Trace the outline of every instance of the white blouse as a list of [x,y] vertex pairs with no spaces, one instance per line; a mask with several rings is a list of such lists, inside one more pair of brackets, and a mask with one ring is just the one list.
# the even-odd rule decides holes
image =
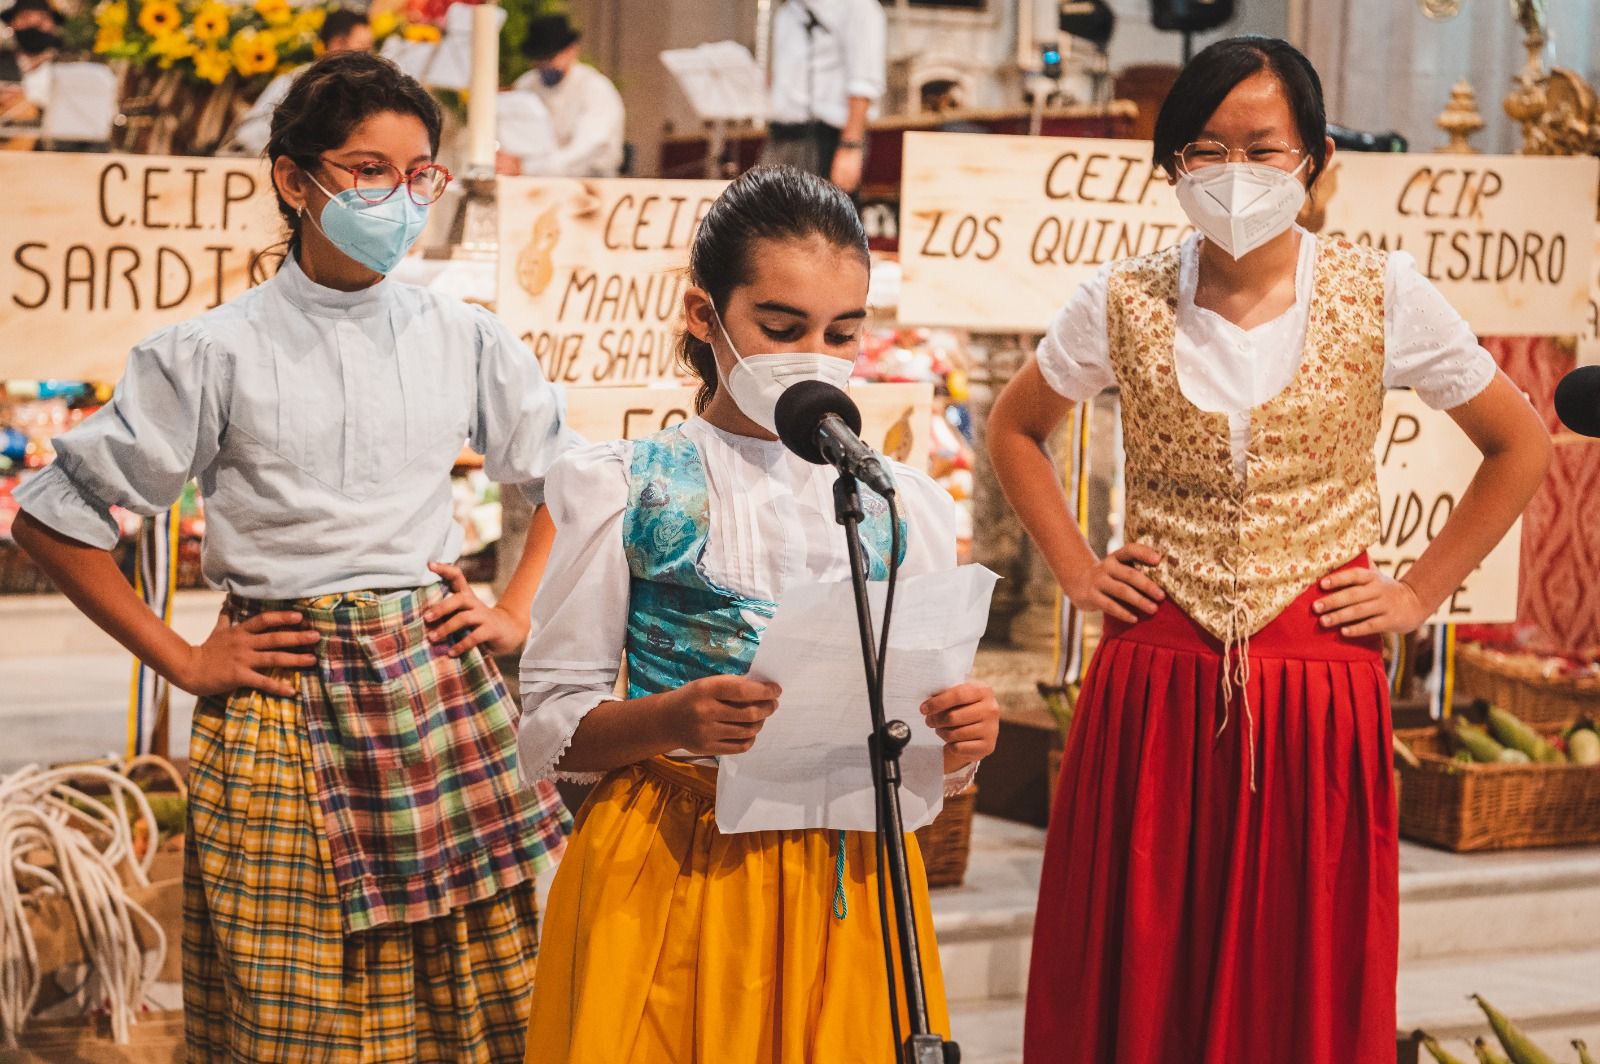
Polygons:
[[[1244,476],[1251,409],[1269,401],[1289,384],[1301,362],[1312,296],[1316,239],[1297,227],[1300,236],[1296,275],[1296,303],[1277,318],[1247,330],[1195,304],[1199,239],[1195,234],[1181,244],[1174,358],[1181,392],[1200,410],[1229,415],[1235,472]],[[1433,409],[1449,410],[1478,396],[1495,376],[1497,365],[1447,299],[1420,273],[1410,253],[1390,252],[1385,276],[1385,385],[1390,388],[1412,388]],[[1051,388],[1069,400],[1084,403],[1115,383],[1106,324],[1107,265],[1077,290],[1053,320],[1036,353],[1041,371]]]
[[[602,702],[613,698],[625,646],[630,594],[630,571],[622,541],[632,447],[626,440],[574,449],[551,466],[545,485],[545,501],[558,532],[533,608],[533,627],[520,668],[523,713],[519,727],[519,759],[526,782],[551,777],[593,781],[599,774],[561,773],[556,767],[584,716]],[[775,602],[793,582],[849,580],[849,564],[842,528],[834,521],[833,470],[798,459],[780,443],[728,433],[696,417],[682,429],[700,449],[707,475],[710,528],[701,567],[708,578],[744,596]],[[908,529],[903,577],[955,567],[955,508],[951,497],[925,474],[897,462],[893,469],[898,507]]]
[[144,515],[160,514],[178,499],[187,481],[197,478],[206,508],[203,570],[211,584],[247,598],[290,599],[347,591],[409,588],[437,583],[428,563],[456,561],[464,534],[452,517],[450,472],[464,442],[485,456],[485,470],[497,483],[522,485],[535,500],[547,466],[580,440],[565,426],[563,390],[547,381],[526,347],[493,313],[389,278],[360,291],[338,291],[317,285],[289,258],[271,279],[204,314],[158,331],[133,348],[111,403],[53,442],[58,459],[15,493],[23,511],[65,536],[108,550],[118,541],[113,505]]

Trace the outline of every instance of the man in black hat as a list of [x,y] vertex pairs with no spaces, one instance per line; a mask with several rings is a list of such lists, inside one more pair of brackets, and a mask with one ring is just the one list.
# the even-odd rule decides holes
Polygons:
[[8,46],[0,49],[0,122],[35,121],[48,102],[50,86],[50,68],[62,46],[59,32],[65,18],[46,0],[16,0],[11,6],[0,12],[0,19],[10,31]]
[[524,158],[520,171],[545,176],[616,177],[624,161],[625,113],[622,97],[607,77],[578,59],[580,36],[563,14],[533,18],[530,22],[522,45],[523,53],[536,67],[515,82],[514,88],[536,94],[550,113],[558,148],[542,161],[530,159],[514,145],[502,145],[503,153]]

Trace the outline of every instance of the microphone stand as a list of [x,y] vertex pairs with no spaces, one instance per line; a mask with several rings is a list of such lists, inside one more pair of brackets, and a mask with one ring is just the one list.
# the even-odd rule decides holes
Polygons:
[[[880,891],[885,871],[892,891],[904,987],[898,986],[892,964],[886,966],[891,1014],[897,1016],[895,1001],[902,988],[908,1012],[909,1035],[904,1045],[895,1045],[900,1064],[959,1064],[959,1046],[930,1031],[924,978],[917,938],[899,794],[901,778],[900,755],[912,736],[909,727],[901,720],[887,721],[882,698],[881,664],[875,642],[865,561],[858,528],[864,516],[856,477],[841,471],[834,485],[836,519],[845,531],[873,729],[868,740],[879,826],[877,845]],[[891,1035],[899,1038],[898,1028]]]

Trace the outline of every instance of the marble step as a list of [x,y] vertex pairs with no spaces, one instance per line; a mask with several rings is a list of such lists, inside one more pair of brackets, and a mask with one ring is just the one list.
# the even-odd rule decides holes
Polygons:
[[[1401,906],[1401,966],[1446,959],[1600,949],[1600,848],[1532,850],[1464,855],[1447,853],[1407,844],[1402,849]],[[1599,968],[1592,981],[1600,987]]]
[[[1404,842],[1401,851],[1401,967],[1447,959],[1600,949],[1600,848],[1456,855]],[[1042,850],[1042,830],[979,815],[975,820],[968,878],[962,887],[933,892],[933,909],[950,1001],[978,1001],[1016,997],[1024,993]]]
[[948,998],[952,1004],[1021,997],[1025,991],[1045,833],[1038,828],[980,815],[975,818],[967,875],[963,886],[932,891],[931,904]]
[[1575,1059],[1569,1043],[1574,1037],[1586,1040],[1592,1048],[1600,1048],[1600,948],[1581,950],[1534,952],[1417,962],[1402,965],[1398,989],[1398,1017],[1400,1034],[1423,1028],[1460,1056],[1466,1040],[1489,1032],[1488,1022],[1469,996],[1479,992],[1558,1061]]

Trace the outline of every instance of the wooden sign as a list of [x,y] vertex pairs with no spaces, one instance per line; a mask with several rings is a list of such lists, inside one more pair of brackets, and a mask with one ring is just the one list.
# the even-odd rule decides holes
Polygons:
[[195,316],[235,296],[250,286],[252,260],[285,238],[265,162],[258,160],[95,154],[0,152],[0,189],[4,189],[4,226],[0,228],[0,379],[118,379],[129,348],[156,329]]
[[[694,387],[574,387],[567,390],[568,418],[571,427],[590,441],[643,438],[688,418],[693,414]],[[853,384],[848,391],[861,410],[863,422],[862,439],[881,452],[922,470],[928,467],[932,409],[932,385],[925,383],[889,383],[881,384]]]
[[1479,335],[1569,335],[1580,332],[1588,321],[1595,252],[1592,225],[1600,159],[1591,157],[1479,156],[1419,154],[1339,153],[1326,177],[1324,233],[1413,255],[1422,273],[1437,286]]
[[[1446,412],[1431,410],[1414,392],[1394,391],[1386,396],[1382,428],[1376,449],[1381,507],[1381,540],[1369,552],[1375,567],[1393,577],[1402,577],[1444,526],[1480,464],[1482,455]],[[1520,520],[1434,616],[1436,623],[1502,623],[1516,620],[1521,533]]]
[[711,181],[503,178],[498,181],[499,260],[496,310],[500,317],[529,345],[549,379],[576,386],[611,386],[682,382],[687,378],[675,359],[691,242],[698,225],[725,184]]
[[1577,353],[1577,366],[1600,364],[1600,225],[1596,225],[1595,250],[1590,276],[1590,288],[1585,326],[1578,334]]
[[906,133],[902,177],[900,253],[903,276],[899,316],[907,324],[952,326],[999,332],[1041,332],[1074,290],[1106,262],[1167,248],[1192,231],[1163,173],[1151,166],[1151,144],[1135,140],[1026,137],[943,133]]
[[[1169,247],[1192,231],[1163,172],[1151,165],[1151,144],[1141,141],[914,133],[906,135],[900,250],[904,277],[899,316],[908,324],[945,325],[1001,332],[1041,332],[1077,286],[1107,262]],[[1600,161],[1592,157],[1471,156],[1345,153],[1337,155],[1320,198],[1320,232],[1392,250],[1406,250],[1480,335],[1569,335],[1586,324],[1595,252],[1586,222],[1579,237],[1572,220],[1592,218]]]

